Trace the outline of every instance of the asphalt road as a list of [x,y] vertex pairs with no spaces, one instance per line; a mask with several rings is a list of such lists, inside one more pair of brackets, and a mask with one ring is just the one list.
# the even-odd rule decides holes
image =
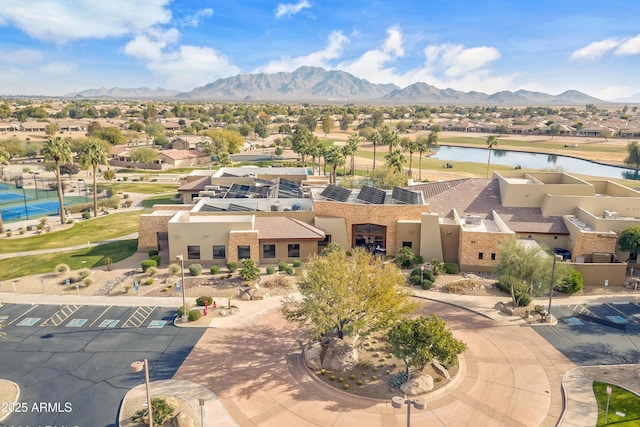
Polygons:
[[201,336],[205,329],[173,327],[172,321],[176,311],[169,308],[35,305],[9,305],[0,306],[0,319],[3,319],[5,336],[0,346],[0,378],[11,380],[20,385],[21,393],[17,406],[5,410],[13,409],[12,413],[0,425],[13,426],[42,426],[46,425],[87,427],[116,426],[119,405],[126,392],[131,388],[144,382],[144,372],[132,373],[130,366],[133,361],[149,359],[151,381],[172,378]]
[[[634,303],[625,303],[621,304],[604,304],[561,306],[552,307],[552,314],[558,318],[558,324],[554,326],[534,327],[536,331],[567,357],[577,365],[581,366],[627,364],[640,363],[640,322],[640,306]],[[625,330],[626,325],[630,326]],[[603,324],[597,322],[609,323]]]

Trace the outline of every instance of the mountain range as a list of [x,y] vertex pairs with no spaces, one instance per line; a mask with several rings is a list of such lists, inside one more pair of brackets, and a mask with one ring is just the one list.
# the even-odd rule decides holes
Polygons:
[[292,72],[245,74],[220,79],[187,92],[181,92],[163,89],[133,88],[90,89],[66,95],[66,97],[128,99],[141,99],[150,98],[180,100],[254,102],[307,102],[336,103],[353,102],[387,104],[450,104],[529,105],[570,105],[601,104],[606,102],[575,90],[568,90],[558,95],[521,90],[515,92],[505,91],[489,94],[475,91],[463,92],[449,88],[441,89],[423,82],[417,82],[402,89],[394,84],[375,84],[346,72],[337,70],[327,70],[319,67],[303,66]]

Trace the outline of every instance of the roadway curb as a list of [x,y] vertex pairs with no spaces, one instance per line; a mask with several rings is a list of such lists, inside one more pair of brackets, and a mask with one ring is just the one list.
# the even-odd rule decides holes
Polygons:
[[[6,383],[15,387],[16,391],[15,399],[11,402],[7,402],[10,406],[17,403],[19,400],[21,392],[20,388],[18,384],[12,381],[8,380],[0,379],[0,382],[2,382]],[[0,413],[0,422],[1,422],[5,419],[12,414],[13,411],[4,411],[4,407],[2,412],[1,410]]]

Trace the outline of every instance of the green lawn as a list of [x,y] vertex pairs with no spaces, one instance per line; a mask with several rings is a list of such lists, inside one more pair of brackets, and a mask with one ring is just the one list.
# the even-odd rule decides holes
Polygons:
[[93,242],[111,239],[139,231],[139,217],[142,211],[128,211],[130,212],[114,213],[74,224],[70,229],[29,237],[16,239],[3,239],[0,245],[0,253],[10,253],[48,249],[53,249],[85,244],[89,241]]
[[126,259],[137,251],[137,239],[131,239],[92,247],[69,252],[62,252],[47,254],[12,258],[0,260],[0,280],[8,280],[13,278],[36,274],[49,273],[53,272],[56,265],[63,263],[68,265],[73,270],[102,266],[106,257],[110,257],[113,263]]
[[[561,150],[566,151],[566,155],[573,155],[572,151],[577,150],[587,152],[607,152],[627,154],[626,147],[610,145],[607,141],[601,141],[584,143],[580,143],[578,148],[565,148],[564,145],[568,143],[561,138],[551,140],[541,137],[541,139],[536,141],[523,141],[511,140],[506,137],[499,137],[497,149],[506,149],[510,148],[525,149],[532,152],[547,152],[550,150]],[[441,136],[438,141],[443,144],[458,144],[471,145],[486,148],[486,138],[474,137],[457,137]]]
[[116,192],[128,193],[153,194],[168,193],[166,192],[176,191],[180,184],[179,182],[171,183],[157,183],[135,182],[117,182],[113,184],[113,191]]
[[170,195],[162,195],[154,196],[147,198],[141,202],[141,205],[146,208],[152,208],[156,204],[182,204],[181,200],[172,199],[173,193]]
[[[640,397],[622,388],[612,385],[612,392],[609,405],[608,416],[608,420],[605,420],[605,415],[607,400],[606,388],[608,384],[595,381],[593,384],[593,388],[598,405],[598,419],[597,426],[636,427],[640,425]],[[624,417],[616,415],[616,412],[625,413]]]

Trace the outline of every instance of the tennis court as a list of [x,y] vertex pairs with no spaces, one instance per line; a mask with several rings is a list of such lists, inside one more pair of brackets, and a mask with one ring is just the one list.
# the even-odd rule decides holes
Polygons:
[[26,199],[28,200],[33,198],[31,196],[10,192],[3,192],[1,193],[0,194],[0,203],[8,203]]
[[42,216],[54,215],[59,213],[59,201],[51,200],[49,201],[33,202],[26,205],[26,207],[23,205],[9,207],[1,210],[2,220],[7,221],[25,219],[34,218]]

